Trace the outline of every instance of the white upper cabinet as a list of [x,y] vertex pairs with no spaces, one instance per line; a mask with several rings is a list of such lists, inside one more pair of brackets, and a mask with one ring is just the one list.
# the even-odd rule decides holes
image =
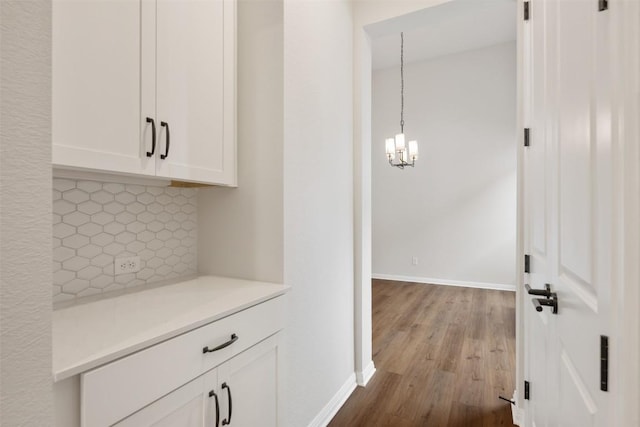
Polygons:
[[[54,165],[148,175],[155,175],[155,159],[146,157],[143,153],[141,110],[142,89],[141,80],[142,68],[141,43],[141,9],[138,1],[118,1],[54,0],[52,21],[53,48],[52,68],[53,78],[53,103],[52,107],[53,161]],[[153,97],[156,93],[144,93]],[[155,100],[151,98],[150,103],[155,105]]]
[[111,1],[87,0],[53,0],[53,164],[57,167],[160,177],[169,179],[235,186],[236,180],[235,107],[235,36],[236,8],[234,0],[133,0]]
[[[191,1],[157,0],[157,118],[166,126],[161,126],[160,156],[167,156],[159,161],[157,172],[159,176],[183,180],[220,182],[229,183],[234,180],[235,171],[229,165],[234,165],[235,151],[233,135],[234,124],[233,117],[225,112],[233,110],[233,102],[235,97],[234,68],[223,66],[234,63],[234,28],[224,22],[233,21],[233,3],[210,0]],[[171,143],[167,149],[167,133]],[[231,119],[226,124],[224,118]]]

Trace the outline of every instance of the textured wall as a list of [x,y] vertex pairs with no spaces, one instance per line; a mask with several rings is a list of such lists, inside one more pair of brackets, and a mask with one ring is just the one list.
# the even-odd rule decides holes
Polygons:
[[[420,156],[415,167],[402,170],[390,167],[384,152],[384,139],[399,132],[399,66],[373,72],[372,158],[373,238],[373,273],[383,277],[439,283],[471,283],[488,286],[515,287],[516,191],[516,57],[515,41],[483,48],[405,65],[405,132],[407,138],[419,140]],[[412,257],[418,257],[418,265],[412,265]]]
[[0,426],[52,426],[51,329],[51,201],[50,135],[51,131],[51,0],[12,1],[4,0],[0,2]]
[[[190,188],[159,187],[58,179],[53,179],[53,288],[54,302],[68,301],[80,297],[115,291],[165,280],[197,274],[197,190]],[[140,255],[142,268],[139,272],[114,276],[114,258]]]

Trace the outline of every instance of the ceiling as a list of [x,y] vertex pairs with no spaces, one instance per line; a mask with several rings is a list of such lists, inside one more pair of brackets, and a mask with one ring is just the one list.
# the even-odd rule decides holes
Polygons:
[[373,69],[381,69],[400,65],[400,32],[404,31],[404,59],[406,63],[428,60],[437,57],[512,41],[516,39],[516,0],[454,0],[396,18],[371,25],[366,28],[372,39]]

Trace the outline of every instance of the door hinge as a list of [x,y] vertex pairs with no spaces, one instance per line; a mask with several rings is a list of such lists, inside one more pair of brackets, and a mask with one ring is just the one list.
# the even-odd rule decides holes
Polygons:
[[608,0],[598,0],[598,10],[600,11],[604,11],[608,9]]
[[530,146],[530,128],[525,128],[524,131],[524,146],[526,147]]
[[[524,21],[529,21],[530,15],[530,3],[529,1],[525,1],[524,4]],[[603,0],[599,0],[601,1]]]
[[530,384],[528,381],[524,381],[524,399],[526,400],[530,400]]
[[600,376],[600,389],[603,391],[608,391],[608,358],[609,352],[608,337],[603,335],[600,338],[600,367],[601,371]]
[[524,273],[530,273],[530,255],[525,254],[524,257]]

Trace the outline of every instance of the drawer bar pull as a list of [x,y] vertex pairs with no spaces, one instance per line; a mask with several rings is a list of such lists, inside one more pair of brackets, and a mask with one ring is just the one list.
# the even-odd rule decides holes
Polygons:
[[227,389],[229,406],[228,419],[225,418],[222,422],[222,426],[229,425],[230,425],[231,421],[232,413],[232,399],[231,390],[225,381],[221,386],[224,391],[225,387]]
[[220,413],[219,402],[217,394],[212,390],[209,393],[209,397],[213,397],[215,398],[216,418],[215,427],[218,427],[219,425],[219,417]]
[[235,334],[235,333],[231,335],[230,340],[222,344],[210,349],[208,346],[203,348],[203,353],[209,353],[217,351],[225,348],[229,346],[237,341],[239,337]]

